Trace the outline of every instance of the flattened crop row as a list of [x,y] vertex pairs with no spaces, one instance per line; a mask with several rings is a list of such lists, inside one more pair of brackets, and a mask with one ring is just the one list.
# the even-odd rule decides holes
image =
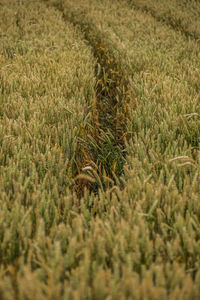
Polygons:
[[[91,118],[89,123],[93,124],[92,128],[87,128],[81,138],[85,142],[80,144],[80,149],[88,146],[86,153],[91,153],[91,161],[81,158],[83,165],[87,164],[95,168],[100,181],[104,182],[102,175],[108,176],[113,180],[115,175],[120,176],[123,170],[124,156],[124,138],[127,137],[127,125],[129,110],[130,106],[134,107],[133,100],[130,105],[130,100],[133,95],[130,85],[130,78],[131,70],[128,65],[121,62],[120,53],[113,53],[114,46],[92,20],[87,19],[80,10],[74,10],[74,5],[69,2],[63,2],[51,1],[62,13],[64,19],[70,22],[79,28],[93,50],[94,56],[97,60],[96,71],[96,91],[95,98],[90,110]],[[78,176],[79,180],[85,176]],[[78,189],[81,189],[79,184]]]
[[[199,245],[200,228],[199,215],[200,210],[199,199],[200,190],[198,182],[200,173],[199,144],[200,129],[199,82],[199,47],[195,40],[187,39],[181,34],[140,10],[130,9],[126,2],[116,1],[93,1],[89,0],[79,1],[75,6],[71,0],[67,0],[63,3],[70,15],[73,11],[73,18],[80,19],[79,24],[84,24],[85,20],[90,24],[88,30],[92,27],[96,33],[99,28],[106,42],[125,67],[127,62],[132,73],[131,84],[136,94],[137,104],[127,124],[131,136],[126,148],[127,154],[125,168],[125,174],[122,178],[125,188],[121,191],[116,185],[112,189],[100,194],[100,199],[92,198],[82,200],[86,215],[92,225],[87,233],[87,247],[84,252],[89,266],[94,266],[87,274],[91,291],[101,299],[108,297],[125,299],[128,294],[141,300],[144,294],[147,299],[198,299],[200,290],[199,279],[200,254]],[[101,278],[101,284],[97,283],[97,278]],[[94,211],[97,218],[92,217]]]
[[[41,299],[76,300],[111,299],[115,300],[134,299],[170,300],[175,299],[198,300],[200,295],[200,201],[200,162],[199,139],[200,134],[199,75],[200,59],[199,47],[195,40],[189,39],[140,10],[130,9],[126,2],[107,0],[71,0],[59,1],[65,17],[75,19],[86,36],[93,50],[81,40],[77,30],[62,20],[61,15],[51,8],[46,9],[39,1],[33,3],[22,1],[29,31],[19,13],[14,21],[10,16],[6,23],[7,10],[2,18],[5,24],[10,24],[10,31],[21,45],[25,32],[26,41],[16,54],[9,40],[3,50],[3,70],[8,78],[3,88],[1,124],[5,125],[1,140],[5,144],[0,156],[1,162],[0,175],[4,185],[0,187],[0,238],[1,243],[0,298],[4,300],[25,300]],[[124,173],[115,184],[108,177],[109,189],[100,188],[97,196],[87,191],[80,200],[69,190],[65,175],[65,159],[71,153],[75,173],[86,169],[85,179],[94,180],[93,152],[91,147],[97,147],[97,161],[101,159],[104,166],[107,155],[117,148],[117,136],[116,123],[109,119],[109,111],[106,101],[124,101],[126,97],[120,86],[121,97],[116,99],[117,92],[101,91],[108,85],[100,82],[95,86],[99,73],[99,80],[112,79],[113,64],[120,68],[120,74],[128,76],[128,95],[135,95],[137,105],[128,116],[127,128],[129,137],[126,147],[126,161],[123,169]],[[14,104],[16,115],[4,105],[14,97],[9,90],[13,72],[18,81],[11,85],[18,88]],[[55,132],[61,138],[45,144],[55,126],[59,130]],[[114,112],[114,117],[122,112],[123,119],[127,109],[121,103]],[[34,63],[28,77],[24,70],[30,60]],[[72,136],[71,144],[78,141],[72,152],[65,142]],[[69,135],[66,119],[72,120],[73,135]],[[27,110],[28,100],[34,102],[36,92],[38,96],[36,105]],[[9,127],[5,113],[10,116],[13,125],[11,134]],[[46,77],[43,66],[51,66],[51,61],[56,62],[52,72],[46,67]],[[28,58],[24,53],[27,43],[32,50]],[[103,46],[102,55],[100,50],[94,52],[96,46],[92,43]],[[99,64],[94,77],[95,61],[93,51]],[[83,107],[87,100],[90,107],[84,114]],[[21,89],[29,77],[33,79]],[[115,162],[107,169],[115,170]],[[40,128],[39,134],[34,125],[34,121]],[[0,38],[6,34],[6,25]],[[124,147],[119,139],[120,151]],[[16,34],[15,25],[21,28]],[[12,10],[13,16],[19,2]],[[18,114],[24,117],[21,123]],[[125,188],[120,189],[121,180]],[[111,82],[111,87],[119,88]],[[46,106],[38,106],[45,101]],[[108,138],[114,136],[110,144]],[[58,91],[61,96],[56,100]],[[32,80],[37,85],[31,86]],[[5,145],[9,151],[7,156]],[[80,147],[84,152],[77,151]]]

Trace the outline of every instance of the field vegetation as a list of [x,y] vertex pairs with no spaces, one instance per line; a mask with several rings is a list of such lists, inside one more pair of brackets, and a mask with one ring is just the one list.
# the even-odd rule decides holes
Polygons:
[[151,1],[145,0],[128,0],[131,5],[135,8],[149,13],[158,20],[165,23],[170,26],[175,30],[180,31],[188,37],[196,39],[199,43],[200,33],[200,28],[199,24],[200,14],[200,10],[199,1],[195,0],[187,1],[189,0],[171,0],[163,1],[155,0]]
[[0,0],[0,222],[0,300],[18,299],[73,299],[135,299],[139,300],[182,299],[187,300],[200,298],[200,154],[200,61],[199,26],[200,5],[198,1],[92,0],[62,0],[12,1]]

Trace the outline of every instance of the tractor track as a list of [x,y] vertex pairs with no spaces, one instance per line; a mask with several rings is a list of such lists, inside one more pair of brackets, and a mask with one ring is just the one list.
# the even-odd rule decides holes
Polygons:
[[[120,62],[116,61],[109,48],[104,41],[104,37],[95,25],[83,19],[80,20],[79,16],[75,14],[68,9],[64,8],[62,3],[54,5],[62,14],[64,20],[71,23],[79,28],[83,36],[88,43],[92,50],[97,62],[95,67],[96,87],[93,103],[89,109],[90,119],[90,126],[86,126],[79,137],[79,141],[74,166],[75,181],[74,188],[79,198],[83,196],[85,188],[98,195],[98,188],[105,190],[108,187],[113,186],[122,174],[126,155],[125,144],[125,138],[128,139],[127,128],[127,124],[129,117],[129,108],[131,97],[130,81],[127,76],[129,71],[121,66]],[[136,105],[131,103],[133,109]]]

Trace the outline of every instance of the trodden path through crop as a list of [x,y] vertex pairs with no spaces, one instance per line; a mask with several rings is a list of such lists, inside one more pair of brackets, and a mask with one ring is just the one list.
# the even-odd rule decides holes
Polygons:
[[[9,0],[0,0],[0,81],[1,85],[0,106],[0,300],[95,300],[133,300],[200,300],[200,291],[200,143],[200,55],[198,43],[143,11],[129,6],[125,0],[51,0],[47,1]],[[153,0],[147,3],[159,3]]]
[[127,126],[130,110],[135,108],[135,103],[133,100],[133,89],[131,88],[129,75],[131,74],[131,70],[121,64],[121,61],[116,59],[112,52],[109,48],[109,44],[102,33],[93,22],[89,21],[82,17],[81,12],[78,11],[74,12],[70,10],[70,6],[63,5],[63,2],[53,2],[54,6],[61,12],[64,20],[71,23],[75,26],[79,28],[92,50],[97,63],[95,68],[96,82],[96,86],[93,104],[89,108],[90,117],[89,121],[90,125],[85,126],[79,137],[79,147],[77,147],[76,157],[75,161],[82,167],[77,170],[75,178],[75,188],[76,192],[79,197],[83,196],[84,190],[86,188],[93,192],[97,193],[99,188],[104,191],[107,187],[113,186],[123,172],[126,152],[125,147],[125,139],[128,139]]

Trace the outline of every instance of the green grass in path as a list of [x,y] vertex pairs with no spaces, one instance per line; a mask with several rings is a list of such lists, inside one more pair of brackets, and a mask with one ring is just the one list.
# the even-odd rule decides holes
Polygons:
[[[143,11],[132,9],[123,1],[80,0],[76,2],[66,0],[59,2],[68,18],[79,24],[75,29],[52,5],[51,1],[29,3],[24,0],[18,10],[18,2],[3,2],[1,33],[1,121],[0,178],[1,182],[0,191],[0,299],[7,299],[141,299],[185,299],[200,299],[200,209],[199,200],[200,196],[199,179],[200,170],[199,139],[200,134],[199,79],[199,45]],[[103,40],[104,52],[116,61],[123,75],[128,78],[135,108],[128,107],[130,112],[125,128],[128,137],[126,147],[127,156],[123,176],[116,178],[115,184],[109,183],[106,190],[100,188],[97,196],[88,192],[80,199],[69,189],[73,180],[66,172],[76,150],[77,133],[84,129],[90,119],[83,108],[93,104],[95,87],[95,60],[91,49],[80,29],[88,23],[91,43],[95,43],[97,35]],[[85,170],[85,175],[91,176],[89,165]]]

